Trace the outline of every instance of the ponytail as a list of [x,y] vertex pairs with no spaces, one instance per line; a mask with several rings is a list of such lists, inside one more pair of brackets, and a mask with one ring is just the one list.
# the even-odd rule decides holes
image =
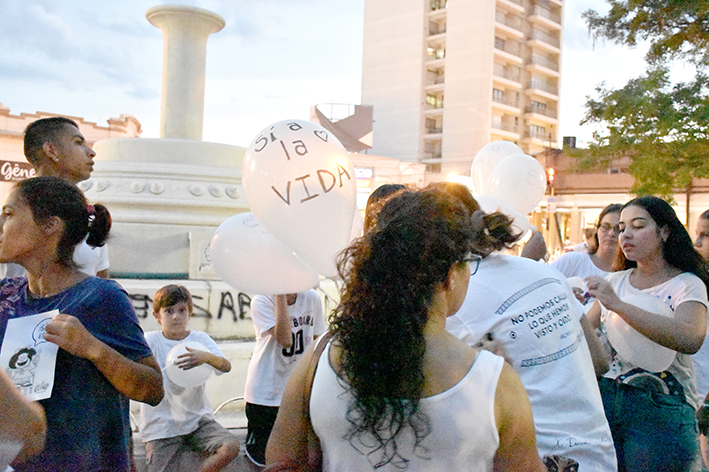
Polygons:
[[104,245],[108,238],[112,223],[112,219],[109,211],[103,204],[93,205],[93,215],[90,211],[87,244],[92,247],[100,247]]

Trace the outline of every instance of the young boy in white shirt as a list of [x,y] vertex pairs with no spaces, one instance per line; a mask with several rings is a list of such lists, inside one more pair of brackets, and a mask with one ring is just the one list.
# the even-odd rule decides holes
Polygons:
[[180,344],[190,341],[200,343],[207,347],[207,351],[195,350],[187,347],[188,353],[178,356],[177,366],[186,370],[206,363],[215,369],[219,374],[231,371],[231,364],[224,356],[210,336],[203,332],[187,330],[187,326],[193,311],[192,296],[185,287],[178,285],[167,285],[156,292],[153,303],[154,309],[153,314],[163,330],[145,333],[145,337],[163,371],[165,397],[156,407],[141,404],[141,422],[140,429],[143,440],[146,444],[146,455],[149,472],[157,472],[183,470],[181,464],[183,452],[189,449],[208,455],[199,468],[200,472],[221,471],[239,454],[239,444],[235,437],[215,421],[213,412],[206,396],[204,384],[194,387],[183,388],[172,382],[165,372],[166,358],[171,349]]

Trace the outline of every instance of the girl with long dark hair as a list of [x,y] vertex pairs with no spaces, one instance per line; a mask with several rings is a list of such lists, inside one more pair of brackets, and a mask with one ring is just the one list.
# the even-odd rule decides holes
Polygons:
[[54,382],[51,397],[39,401],[46,413],[47,427],[46,445],[39,455],[21,464],[12,464],[18,472],[45,470],[87,471],[106,470],[126,472],[130,470],[129,451],[130,432],[129,399],[156,405],[164,395],[160,368],[144,338],[130,299],[123,289],[115,282],[90,276],[80,271],[73,259],[74,248],[85,239],[89,245],[99,246],[105,242],[110,230],[110,215],[103,205],[89,205],[84,196],[75,186],[56,177],[38,177],[19,182],[8,197],[2,211],[3,225],[0,237],[0,262],[20,263],[26,270],[26,277],[7,278],[0,281],[0,340],[4,339],[9,320],[56,310],[60,312],[45,327],[44,340],[60,346],[56,357]]
[[[650,372],[638,366],[642,361],[629,350],[624,357],[616,350],[622,347],[611,339],[612,357],[610,369],[599,381],[605,409],[613,435],[620,471],[644,471],[649,470],[682,471],[690,470],[697,452],[697,434],[694,414],[699,399],[696,391],[691,357],[701,346],[706,332],[707,296],[709,273],[705,262],[692,246],[692,240],[668,203],[656,197],[648,196],[634,199],[623,206],[619,223],[619,240],[622,251],[620,270],[603,279],[595,276],[587,279],[590,294],[598,299],[588,314],[593,324],[606,326],[612,311],[638,332],[655,343],[677,352],[670,366],[662,372]],[[625,301],[641,293],[657,297],[673,310],[673,317],[663,316]]]
[[345,282],[341,302],[330,321],[334,337],[320,359],[309,399],[304,393],[307,366],[312,353],[307,354],[290,379],[267,450],[268,464],[289,461],[293,466],[289,470],[306,470],[308,421],[303,402],[309,402],[312,426],[320,442],[324,471],[374,470],[445,471],[461,470],[480,471],[545,471],[537,452],[529,403],[518,376],[500,357],[468,347],[445,330],[445,321],[460,308],[479,258],[470,254],[476,234],[470,213],[462,204],[437,191],[404,192],[388,201],[378,215],[376,226],[347,250],[339,266]]

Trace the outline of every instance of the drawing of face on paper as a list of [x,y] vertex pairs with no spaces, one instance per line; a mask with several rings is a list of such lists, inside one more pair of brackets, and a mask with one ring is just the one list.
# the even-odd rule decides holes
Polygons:
[[45,327],[59,311],[55,310],[50,312],[9,320],[0,353],[0,364],[6,371],[19,391],[27,398],[31,400],[40,400],[50,397],[53,386],[58,346],[48,342],[44,338]]
[[31,392],[34,386],[35,371],[40,357],[38,352],[32,347],[26,347],[17,351],[10,359],[7,372],[15,385],[23,394]]

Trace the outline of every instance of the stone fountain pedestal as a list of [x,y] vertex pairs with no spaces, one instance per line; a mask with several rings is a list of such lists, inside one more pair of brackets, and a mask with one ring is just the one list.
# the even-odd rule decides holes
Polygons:
[[245,149],[237,146],[189,140],[160,138],[156,139],[110,139],[97,142],[95,146],[97,158],[92,178],[80,184],[90,202],[105,204],[111,212],[113,224],[109,246],[112,277],[141,278],[213,279],[217,278],[211,268],[208,251],[209,243],[215,230],[223,221],[239,212],[249,211],[241,183],[241,167]]
[[210,34],[220,31],[225,25],[224,18],[214,13],[200,8],[178,5],[160,5],[147,10],[146,18],[163,32],[163,60],[160,139],[110,139],[97,142],[94,147],[97,154],[95,168],[91,178],[79,185],[90,201],[105,204],[111,212],[114,223],[109,243],[110,271],[113,277],[143,279],[217,279],[209,263],[208,245],[213,233],[222,222],[234,214],[249,210],[241,184],[241,169],[245,148],[202,141],[207,38]]

